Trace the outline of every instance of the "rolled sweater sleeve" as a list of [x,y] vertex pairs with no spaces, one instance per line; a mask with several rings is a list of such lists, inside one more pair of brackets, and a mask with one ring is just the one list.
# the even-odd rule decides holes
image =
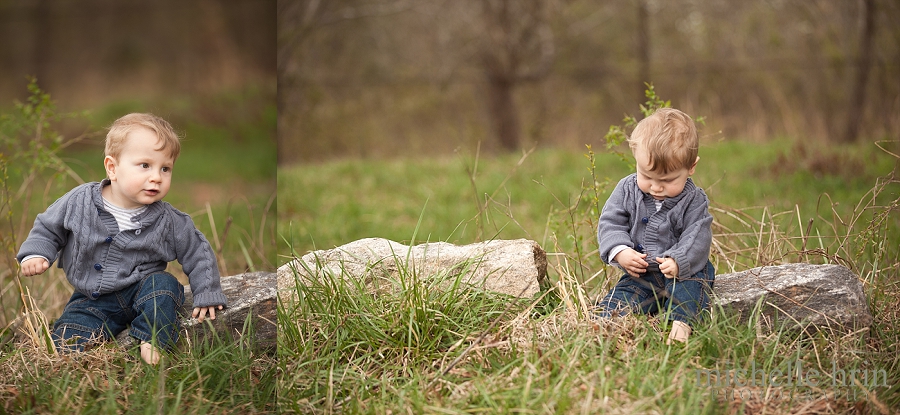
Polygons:
[[633,205],[634,201],[629,198],[625,189],[628,177],[619,181],[601,211],[598,227],[598,236],[599,252],[603,261],[609,263],[613,260],[609,256],[614,248],[621,245],[633,248],[634,244],[631,235],[633,224],[632,215],[626,206]]
[[44,211],[36,216],[34,225],[26,239],[22,244],[16,258],[20,264],[27,256],[41,256],[47,259],[51,264],[57,260],[61,249],[67,244],[71,233],[66,227],[66,216],[69,199],[74,191],[70,192],[59,198]]
[[227,305],[227,300],[222,290],[216,258],[210,244],[203,234],[196,228],[189,215],[178,211],[173,222],[173,228],[172,233],[175,239],[176,256],[184,271],[188,276],[193,298],[193,307],[205,307],[221,305]]

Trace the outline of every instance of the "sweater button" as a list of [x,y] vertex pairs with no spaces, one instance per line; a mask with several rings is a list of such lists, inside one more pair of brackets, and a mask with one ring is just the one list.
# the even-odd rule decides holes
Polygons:
[[92,292],[91,295],[92,299],[97,300],[95,299],[99,298],[100,294],[99,292]]
[[101,269],[103,268],[101,264],[97,263],[95,265],[94,263],[94,268],[99,271],[99,270],[103,270]]
[[642,223],[647,224],[649,222],[649,218],[647,217],[643,217],[641,220]]
[[643,253],[644,249],[644,246],[642,244],[638,244],[636,247],[636,250],[639,252]]
[[111,236],[107,236],[109,237],[106,237],[105,242],[106,243],[111,243],[113,239]]

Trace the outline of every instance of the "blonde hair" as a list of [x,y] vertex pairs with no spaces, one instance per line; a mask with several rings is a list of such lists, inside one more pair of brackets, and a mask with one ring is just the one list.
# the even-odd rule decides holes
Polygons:
[[105,155],[118,158],[123,147],[128,134],[136,128],[144,127],[155,133],[161,145],[158,150],[163,151],[167,151],[169,156],[176,160],[180,152],[180,139],[170,124],[162,118],[149,113],[131,113],[117,119],[109,128],[105,143]]
[[628,140],[629,145],[633,152],[639,145],[648,153],[648,167],[650,171],[660,171],[664,174],[683,168],[690,169],[696,161],[699,150],[699,137],[693,120],[684,112],[671,108],[661,108],[638,123]]

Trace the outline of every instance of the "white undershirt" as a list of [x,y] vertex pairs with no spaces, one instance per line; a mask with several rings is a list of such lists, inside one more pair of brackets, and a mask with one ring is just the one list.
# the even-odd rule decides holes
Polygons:
[[115,218],[120,231],[137,229],[141,226],[139,222],[132,221],[132,217],[140,214],[147,210],[147,206],[145,205],[131,209],[125,209],[114,205],[105,198],[103,200],[104,208]]

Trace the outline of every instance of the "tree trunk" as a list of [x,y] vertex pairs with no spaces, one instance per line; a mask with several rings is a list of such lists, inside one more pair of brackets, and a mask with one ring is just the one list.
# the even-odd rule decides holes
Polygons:
[[854,88],[848,112],[848,119],[846,129],[841,141],[848,143],[856,141],[859,134],[859,128],[862,122],[866,95],[866,87],[872,59],[872,43],[874,35],[874,27],[875,7],[874,0],[862,0],[864,20],[861,37],[860,36],[859,56],[857,60],[857,70]]
[[200,28],[199,44],[193,68],[205,72],[197,75],[197,81],[193,84],[200,84],[206,89],[212,90],[226,85],[228,86],[240,84],[244,75],[241,70],[240,62],[241,58],[233,41],[229,34],[227,17],[221,3],[213,0],[201,0],[196,3],[203,18],[198,24]]
[[638,104],[643,104],[646,98],[645,93],[646,87],[645,83],[651,83],[650,74],[650,52],[649,19],[646,2],[643,0],[638,0],[637,33],[638,71],[638,99]]
[[504,76],[489,75],[488,80],[489,110],[496,135],[502,148],[508,151],[513,151],[519,148],[520,136],[520,127],[518,117],[518,112],[513,97],[514,82]]
[[51,81],[50,71],[51,67],[51,57],[53,53],[51,42],[54,36],[53,31],[56,26],[51,20],[53,10],[49,0],[39,0],[33,11],[32,19],[33,25],[34,46],[31,51],[31,71],[30,76],[34,76],[43,90],[47,91],[51,89],[50,85]]

